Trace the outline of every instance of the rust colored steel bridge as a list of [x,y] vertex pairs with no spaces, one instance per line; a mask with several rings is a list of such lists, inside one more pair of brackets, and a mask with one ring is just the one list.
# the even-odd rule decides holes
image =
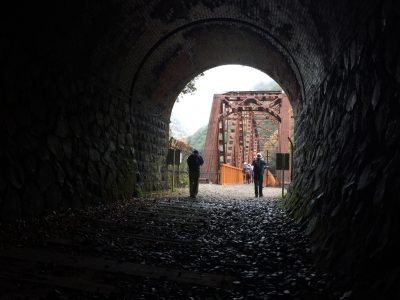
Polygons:
[[[201,170],[201,179],[214,183],[219,183],[220,165],[225,164],[236,167],[241,169],[245,162],[250,164],[260,151],[272,171],[275,167],[275,152],[289,152],[289,140],[292,124],[292,109],[286,94],[282,92],[270,91],[239,91],[213,95],[213,100],[203,154],[204,164]],[[290,172],[285,172],[285,182],[290,181]],[[278,174],[278,181],[282,180]]]

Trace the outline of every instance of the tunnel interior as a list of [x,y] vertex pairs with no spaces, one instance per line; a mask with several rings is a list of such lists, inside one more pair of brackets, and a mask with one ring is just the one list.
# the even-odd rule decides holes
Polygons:
[[210,1],[206,0],[182,1],[102,1],[85,3],[27,4],[4,11],[1,49],[3,94],[0,106],[2,146],[0,150],[0,217],[2,221],[32,218],[68,208],[78,209],[123,198],[127,199],[141,191],[163,190],[166,186],[164,163],[167,152],[169,119],[175,99],[188,81],[201,72],[222,64],[241,64],[254,67],[272,76],[289,95],[296,114],[294,181],[285,200],[286,209],[311,237],[312,250],[319,265],[335,272],[353,284],[360,295],[393,295],[400,278],[398,233],[400,226],[397,216],[399,205],[396,197],[400,183],[399,111],[400,53],[398,35],[400,7],[396,1],[316,1],[300,0],[288,2],[274,1]]

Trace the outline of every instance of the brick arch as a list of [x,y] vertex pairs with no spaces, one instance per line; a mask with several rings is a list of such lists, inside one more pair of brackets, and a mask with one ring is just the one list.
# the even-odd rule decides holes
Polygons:
[[[145,77],[140,73],[146,73],[146,68],[150,70],[152,65],[157,65],[158,61],[150,62],[152,57],[156,57],[160,60],[165,59],[163,53],[175,47],[177,53],[167,59],[179,61],[179,56],[187,55],[188,52],[197,53],[195,47],[201,48],[205,46],[200,43],[206,43],[214,38],[220,39],[220,42],[214,45],[214,55],[219,55],[220,57],[211,63],[208,56],[190,54],[200,61],[197,66],[188,66],[193,68],[193,71],[189,70],[188,75],[182,77],[183,79],[177,78],[178,83],[170,82],[168,89],[176,85],[180,89],[197,74],[213,67],[226,64],[242,64],[256,68],[270,75],[282,86],[287,90],[289,97],[297,101],[305,96],[305,92],[304,81],[295,58],[285,46],[270,32],[254,24],[239,19],[225,18],[211,18],[189,23],[170,32],[164,36],[153,45],[141,61],[133,77],[130,94],[134,96],[142,76]],[[243,41],[243,43],[248,43],[250,48],[231,50],[229,49],[230,45],[236,42],[235,36],[239,37],[243,36],[252,37],[247,41]],[[172,79],[168,74],[172,72],[168,70],[163,70],[167,81]],[[224,31],[235,33],[229,37],[224,37]],[[272,56],[271,60],[259,59],[263,56]],[[223,56],[225,51],[233,51],[232,55]],[[258,51],[251,51],[251,47],[259,47]],[[177,69],[176,65],[170,64],[170,68]],[[256,59],[243,58],[246,56],[256,57]],[[160,72],[155,72],[154,77],[160,76]],[[175,89],[175,95],[171,99],[176,99],[177,94]],[[201,35],[202,42],[197,41]],[[207,28],[207,33],[204,34],[204,28]],[[180,38],[181,35],[186,38]]]

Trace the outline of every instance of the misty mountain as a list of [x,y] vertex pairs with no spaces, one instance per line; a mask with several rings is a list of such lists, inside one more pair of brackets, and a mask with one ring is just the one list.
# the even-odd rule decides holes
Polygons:
[[175,138],[178,139],[182,140],[186,140],[186,138],[189,134],[186,129],[176,116],[172,115],[170,121],[170,135]]
[[274,81],[268,81],[270,82],[265,81],[261,81],[259,82],[253,86],[251,90],[258,91],[281,91],[282,89],[279,85],[279,84]]

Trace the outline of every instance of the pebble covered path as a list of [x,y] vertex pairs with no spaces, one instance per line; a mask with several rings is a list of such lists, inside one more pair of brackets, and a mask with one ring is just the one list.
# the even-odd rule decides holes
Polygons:
[[332,277],[314,269],[307,240],[296,225],[280,207],[279,196],[282,190],[270,188],[264,189],[264,198],[253,198],[253,185],[222,186],[202,184],[197,199],[190,199],[186,188],[171,195],[150,195],[145,198],[104,205],[78,212],[54,213],[44,219],[14,224],[2,224],[0,231],[0,260],[1,268],[0,299],[346,299],[344,295],[331,285]]

